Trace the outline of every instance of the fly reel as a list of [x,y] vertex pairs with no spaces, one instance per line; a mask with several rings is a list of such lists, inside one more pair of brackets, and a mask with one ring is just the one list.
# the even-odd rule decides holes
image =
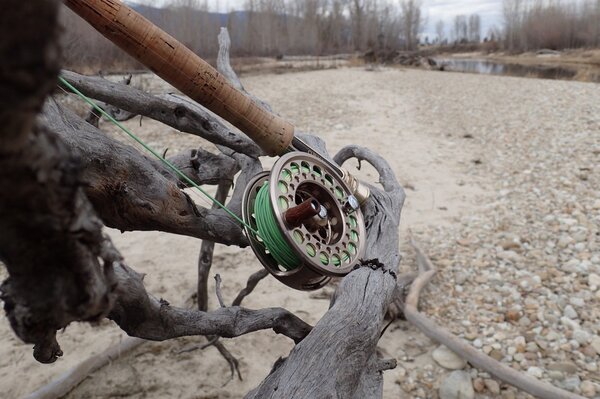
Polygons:
[[349,186],[339,174],[318,157],[302,152],[290,152],[279,159],[270,172],[263,172],[255,177],[247,186],[243,198],[242,216],[246,225],[245,230],[253,250],[260,261],[273,276],[290,287],[301,290],[312,290],[324,287],[332,277],[347,275],[364,255],[366,242],[366,233],[363,216],[358,202]]

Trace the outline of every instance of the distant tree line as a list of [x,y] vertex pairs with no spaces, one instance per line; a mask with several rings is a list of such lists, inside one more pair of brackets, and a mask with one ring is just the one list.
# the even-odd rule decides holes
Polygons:
[[437,22],[435,26],[436,38],[433,44],[438,44],[445,45],[449,43],[455,43],[459,44],[470,43],[479,43],[481,40],[481,18],[479,14],[465,15],[460,14],[454,17],[453,23],[449,37],[446,34],[444,22],[441,20]]
[[[162,8],[143,5],[133,6],[136,10],[177,38],[202,57],[210,59],[216,56],[218,49],[216,38],[221,26],[227,26],[232,40],[232,56],[322,55],[368,51],[416,50],[425,24],[420,0],[247,0],[242,10],[225,13],[210,13],[207,0],[173,0]],[[503,29],[493,28],[482,34],[481,19],[478,14],[456,16],[448,28],[439,20],[435,25],[436,38],[433,44],[450,45],[468,45],[474,49],[481,41],[485,42],[482,48],[492,52],[500,48],[512,51],[527,51],[545,48],[556,50],[581,47],[600,47],[600,0],[581,0],[577,2],[562,2],[558,0],[502,0]],[[65,65],[69,68],[86,71],[135,69],[142,67],[97,33],[69,10],[63,7]]]
[[437,21],[435,26],[436,38],[433,44],[446,45],[475,44],[482,42],[494,42],[495,46],[486,46],[491,49],[502,49],[518,52],[545,49],[559,50],[569,48],[600,47],[600,0],[582,0],[578,2],[562,2],[558,0],[503,0],[502,6],[503,22],[503,30],[492,26],[484,36],[481,31],[481,17],[477,14],[455,16],[447,32],[444,21]]
[[[222,14],[210,12],[206,1],[194,0],[174,0],[162,9],[138,4],[134,8],[148,19],[164,29],[202,57],[211,58],[216,56],[218,49],[216,38],[221,26],[227,26],[232,40],[232,56],[326,55],[335,53],[362,52],[369,50],[398,49],[411,50],[416,49],[424,23],[420,0],[292,0],[247,0],[243,10]],[[100,69],[124,69],[141,67],[97,33],[65,7],[62,17],[66,29],[63,41],[67,66],[76,69],[87,69],[91,72]]]
[[568,48],[591,47],[600,47],[600,0],[583,0],[579,2],[562,2],[558,0],[540,0],[533,2],[522,0],[503,0],[504,31],[504,45],[506,49],[513,51],[525,51],[539,49],[548,49],[559,50]]

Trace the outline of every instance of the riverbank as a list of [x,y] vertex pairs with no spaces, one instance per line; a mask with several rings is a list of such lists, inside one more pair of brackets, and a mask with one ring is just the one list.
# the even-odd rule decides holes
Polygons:
[[[333,70],[243,77],[244,86],[304,131],[320,134],[333,154],[348,143],[370,147],[388,160],[407,194],[401,225],[402,270],[415,270],[415,259],[406,241],[409,228],[440,270],[425,294],[420,309],[469,343],[516,369],[592,398],[600,389],[599,367],[600,339],[600,177],[600,92],[597,85],[574,82],[432,72],[415,69],[379,68],[369,72],[363,68],[342,68]],[[229,368],[216,349],[185,351],[207,341],[196,336],[144,345],[88,377],[68,398],[167,398],[240,398],[267,375],[277,357],[288,355],[292,342],[269,331],[262,331],[223,342],[238,359],[244,380],[229,381]],[[21,397],[48,382],[62,372],[125,337],[111,321],[95,326],[77,322],[57,334],[65,355],[52,365],[41,365],[32,359],[30,346],[17,341],[3,314],[0,319],[0,388],[7,397]],[[184,304],[194,290],[199,240],[157,232],[109,232],[130,266],[145,274],[148,291],[175,304]],[[397,359],[398,368],[384,372],[384,398],[438,398],[438,390],[451,371],[433,359],[432,352],[438,346],[405,321],[394,321],[379,343],[384,356]],[[283,306],[313,325],[328,308],[330,289],[307,294],[288,289],[270,277],[262,280],[244,305],[250,308]],[[216,246],[213,271],[223,277],[222,291],[227,303],[244,286],[247,276],[261,267],[250,250]],[[161,151],[168,147],[172,152],[205,144],[195,136],[186,135],[151,120],[135,118],[124,124]],[[486,374],[461,363],[478,397],[528,398],[504,384],[498,384]],[[152,91],[171,91],[160,80],[145,76]],[[372,168],[364,164],[358,176],[372,183],[376,177]],[[113,132],[111,124],[101,122],[101,128]],[[219,305],[211,296],[211,309]],[[203,206],[211,205],[193,196]]]

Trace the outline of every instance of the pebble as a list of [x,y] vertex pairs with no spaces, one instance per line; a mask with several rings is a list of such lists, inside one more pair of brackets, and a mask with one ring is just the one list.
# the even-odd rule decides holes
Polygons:
[[454,371],[445,377],[440,386],[439,391],[439,395],[440,399],[473,399],[475,396],[470,374],[464,371]]
[[502,398],[503,399],[516,399],[515,393],[511,391],[503,391],[501,396]]
[[498,361],[501,361],[504,357],[503,353],[501,351],[497,349],[493,349],[489,354],[489,356]]
[[554,363],[550,363],[547,368],[548,370],[564,372],[570,374],[576,373],[578,368],[577,367],[574,363],[570,362],[556,362]]
[[560,381],[564,379],[565,377],[564,372],[552,370],[548,372],[548,377],[554,380]]
[[497,256],[501,259],[515,263],[519,262],[521,258],[521,256],[514,251],[510,250],[506,250],[508,251],[500,251]]
[[591,334],[590,334],[584,330],[578,329],[573,332],[573,339],[577,341],[580,345],[584,345],[588,343],[591,339]]
[[525,337],[521,336],[517,336],[513,341],[517,348],[522,347],[523,347],[526,345],[526,341]]
[[473,380],[473,387],[476,392],[480,393],[484,391],[486,387],[485,383],[483,379],[478,377]]
[[572,376],[566,378],[562,381],[558,382],[558,386],[564,389],[572,392],[578,390],[581,384],[581,380],[579,376]]
[[511,321],[517,321],[520,319],[521,315],[519,311],[514,309],[509,309],[505,314],[505,319]]
[[561,236],[558,241],[557,244],[559,248],[565,248],[570,244],[574,241],[573,240],[571,237],[567,236]]
[[581,392],[585,397],[591,398],[595,396],[597,391],[594,383],[588,380],[583,380],[585,381],[582,381],[580,386]]
[[536,378],[541,378],[543,375],[543,371],[542,369],[538,367],[532,366],[527,369],[527,373],[532,376]]
[[561,325],[562,324],[572,330],[575,330],[580,328],[580,327],[576,320],[575,320],[564,316],[560,318]]
[[585,305],[585,301],[583,298],[575,297],[571,297],[570,300],[571,305],[575,306],[576,307],[584,307]]
[[568,318],[573,320],[578,318],[578,315],[574,308],[570,305],[566,305],[563,311],[564,316]]
[[498,395],[500,392],[500,386],[498,382],[492,379],[485,379],[484,382],[486,387],[489,391],[490,393],[494,395]]
[[594,336],[591,340],[590,346],[595,350],[597,354],[600,354],[600,336]]
[[435,361],[441,366],[447,369],[452,370],[459,370],[464,368],[467,363],[464,359],[457,355],[444,345],[440,345],[432,352],[432,356]]
[[590,273],[588,277],[587,283],[591,290],[596,290],[600,289],[600,275],[594,273]]

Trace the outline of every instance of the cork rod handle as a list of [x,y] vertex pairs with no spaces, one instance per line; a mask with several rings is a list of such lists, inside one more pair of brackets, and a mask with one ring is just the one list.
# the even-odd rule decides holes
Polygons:
[[119,0],[66,0],[65,4],[107,38],[190,98],[222,117],[245,133],[269,155],[281,155],[286,151],[294,136],[294,127],[288,122],[263,108],[244,93],[236,89],[219,73],[205,61],[175,39]]

